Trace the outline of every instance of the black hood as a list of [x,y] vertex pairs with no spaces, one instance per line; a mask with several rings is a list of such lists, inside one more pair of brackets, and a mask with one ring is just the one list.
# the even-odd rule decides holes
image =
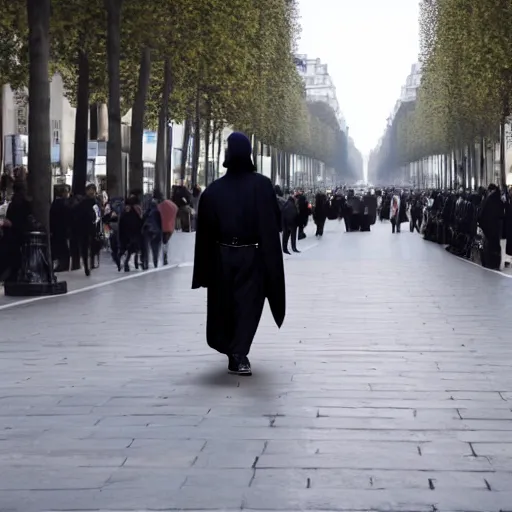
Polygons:
[[251,172],[256,170],[252,160],[252,147],[249,139],[245,134],[238,132],[234,132],[228,137],[225,158],[223,165],[229,171],[249,171]]

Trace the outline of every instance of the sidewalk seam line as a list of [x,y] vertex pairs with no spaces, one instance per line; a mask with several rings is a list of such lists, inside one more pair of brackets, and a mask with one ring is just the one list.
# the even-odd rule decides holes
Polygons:
[[191,262],[185,262],[181,263],[178,263],[132,274],[107,281],[90,285],[74,290],[69,291],[65,294],[61,295],[53,295],[38,297],[34,297],[13,302],[8,304],[0,305],[0,311],[9,309],[15,307],[29,304],[49,299],[52,299],[60,297],[65,297],[97,289],[132,279],[171,269],[180,268],[180,266],[189,266]]

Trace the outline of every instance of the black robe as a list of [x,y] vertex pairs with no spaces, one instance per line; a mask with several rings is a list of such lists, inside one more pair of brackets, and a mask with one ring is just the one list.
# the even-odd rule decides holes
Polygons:
[[364,215],[367,216],[368,230],[369,231],[371,226],[375,224],[377,215],[377,196],[373,195],[367,195],[363,197]]
[[[209,346],[221,353],[244,356],[248,354],[262,314],[264,303],[267,297],[276,324],[281,327],[285,316],[285,285],[283,259],[280,238],[280,213],[274,189],[269,179],[252,171],[238,170],[228,170],[225,176],[212,183],[203,193],[199,201],[192,289],[203,287],[208,288],[207,325],[207,341]],[[248,247],[228,247],[232,239],[238,239],[239,243]],[[258,243],[257,248],[250,244]]]

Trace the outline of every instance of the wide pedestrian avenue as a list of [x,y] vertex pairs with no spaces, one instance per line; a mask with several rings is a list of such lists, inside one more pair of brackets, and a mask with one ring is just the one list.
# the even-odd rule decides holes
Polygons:
[[298,246],[304,253],[286,258],[288,317],[279,333],[267,309],[251,353],[254,377],[244,378],[227,375],[225,358],[209,350],[204,339],[206,293],[190,290],[194,235],[178,233],[172,243],[172,266],[155,272],[119,274],[106,256],[91,282],[81,275],[68,275],[70,295],[33,301],[0,298],[0,512],[199,510],[438,512],[512,512],[512,279],[464,262],[409,231],[393,236],[389,224],[377,224],[371,233],[346,233],[337,220],[327,224],[324,239],[318,241],[311,235]]

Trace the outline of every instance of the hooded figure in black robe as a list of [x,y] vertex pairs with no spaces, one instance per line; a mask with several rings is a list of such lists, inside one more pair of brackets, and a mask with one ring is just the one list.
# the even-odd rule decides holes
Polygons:
[[280,240],[280,212],[274,189],[269,179],[257,173],[251,159],[252,151],[249,139],[241,133],[234,133],[229,136],[224,167],[228,168],[226,175],[212,183],[203,193],[199,201],[192,289],[207,287],[207,345],[229,357],[228,371],[241,375],[251,375],[251,369],[248,356],[261,317],[266,297],[278,328],[282,325],[285,315],[285,283],[282,250]]

